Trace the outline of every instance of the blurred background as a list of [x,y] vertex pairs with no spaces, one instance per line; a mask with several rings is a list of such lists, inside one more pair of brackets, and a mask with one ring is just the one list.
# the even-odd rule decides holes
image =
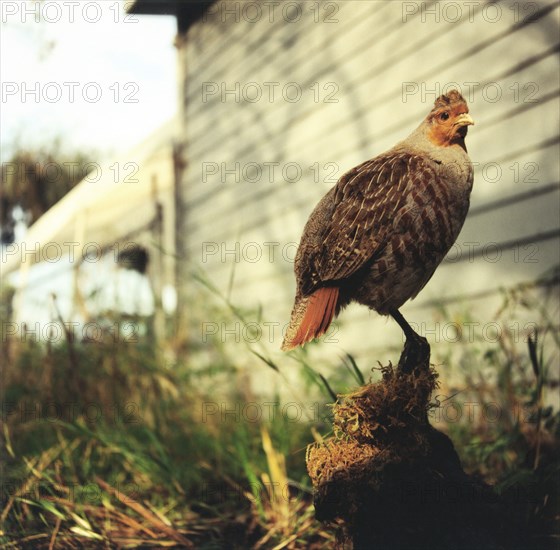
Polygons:
[[349,306],[321,340],[286,355],[279,351],[295,295],[293,261],[303,227],[314,206],[347,169],[390,148],[420,124],[438,96],[456,87],[467,99],[474,122],[466,142],[476,173],[469,215],[455,246],[418,298],[401,308],[406,319],[430,341],[441,387],[431,410],[433,426],[450,434],[466,468],[504,491],[522,479],[524,490],[513,501],[535,542],[553,544],[558,515],[558,443],[560,206],[559,183],[559,8],[556,2],[220,1],[157,0],[72,2],[46,1],[4,1],[1,6],[1,269],[3,542],[16,545],[28,539],[47,548],[98,545],[295,548],[332,545],[333,535],[313,519],[310,483],[305,471],[305,446],[329,434],[331,396],[380,377],[377,366],[397,361],[404,341],[397,324],[360,306]]

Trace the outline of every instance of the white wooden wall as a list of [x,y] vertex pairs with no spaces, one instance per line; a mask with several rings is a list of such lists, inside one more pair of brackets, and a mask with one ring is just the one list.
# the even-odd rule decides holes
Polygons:
[[[444,325],[470,315],[476,339],[495,334],[485,324],[492,322],[504,296],[498,290],[536,279],[559,264],[558,45],[559,6],[556,1],[522,2],[392,2],[364,1],[312,2],[219,2],[178,41],[184,172],[181,179],[183,257],[203,268],[214,284],[227,293],[234,269],[231,302],[247,308],[262,307],[263,341],[267,341],[271,322],[282,328],[288,321],[295,289],[292,259],[305,221],[319,199],[347,169],[386,150],[413,130],[430,110],[436,96],[458,85],[468,101],[476,125],[470,129],[466,144],[476,168],[470,215],[452,253],[417,299],[403,307],[403,315],[429,333],[436,363],[455,333]],[[339,318],[337,333],[313,350],[336,361],[343,349],[362,358],[362,365],[397,357],[402,338],[395,324],[360,306],[351,306]],[[218,333],[205,341],[227,340],[239,354],[241,349],[221,325]],[[274,351],[281,345],[281,330],[277,327],[275,341],[266,344]],[[196,286],[184,270],[182,284],[196,293]],[[446,314],[433,304],[446,300]],[[274,177],[269,178],[271,163],[276,163]],[[201,340],[197,327],[190,337]],[[531,312],[520,323],[532,321]],[[219,316],[206,321],[220,323]],[[247,353],[242,362],[252,362]]]

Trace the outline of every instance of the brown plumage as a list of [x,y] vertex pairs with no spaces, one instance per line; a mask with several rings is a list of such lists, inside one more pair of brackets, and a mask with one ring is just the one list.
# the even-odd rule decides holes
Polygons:
[[334,317],[352,300],[365,305],[382,314],[391,314],[408,333],[398,309],[408,299],[415,297],[428,281],[457,238],[467,214],[474,173],[464,143],[468,125],[473,124],[466,102],[459,92],[454,90],[437,99],[432,110],[417,129],[407,138],[388,151],[348,171],[323,198],[312,213],[305,227],[295,260],[297,292],[289,326],[282,347],[286,351],[323,335]]

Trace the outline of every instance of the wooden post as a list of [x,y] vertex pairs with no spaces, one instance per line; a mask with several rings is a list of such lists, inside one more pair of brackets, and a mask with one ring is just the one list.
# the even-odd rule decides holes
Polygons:
[[351,539],[354,549],[427,549],[472,548],[491,550],[508,547],[505,533],[515,537],[515,527],[505,524],[505,506],[491,487],[465,473],[450,438],[432,427],[429,422],[430,397],[437,384],[437,373],[429,364],[430,355],[428,342],[421,340],[408,340],[396,369],[390,365],[382,368],[382,381],[361,387],[351,394],[339,396],[334,408],[334,436],[323,443],[308,446],[307,467],[315,489],[316,518],[342,527],[339,539]]

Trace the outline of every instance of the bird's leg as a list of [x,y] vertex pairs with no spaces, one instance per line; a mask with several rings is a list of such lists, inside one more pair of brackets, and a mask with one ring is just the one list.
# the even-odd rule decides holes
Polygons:
[[420,369],[429,369],[430,347],[426,339],[415,332],[398,310],[394,310],[389,313],[399,325],[405,334],[406,340],[405,345],[398,364],[398,369],[405,373],[410,373],[415,370]]
[[398,310],[394,310],[389,313],[393,318],[399,325],[403,331],[408,341],[409,338],[414,339],[419,338],[419,336],[412,328],[402,315]]

